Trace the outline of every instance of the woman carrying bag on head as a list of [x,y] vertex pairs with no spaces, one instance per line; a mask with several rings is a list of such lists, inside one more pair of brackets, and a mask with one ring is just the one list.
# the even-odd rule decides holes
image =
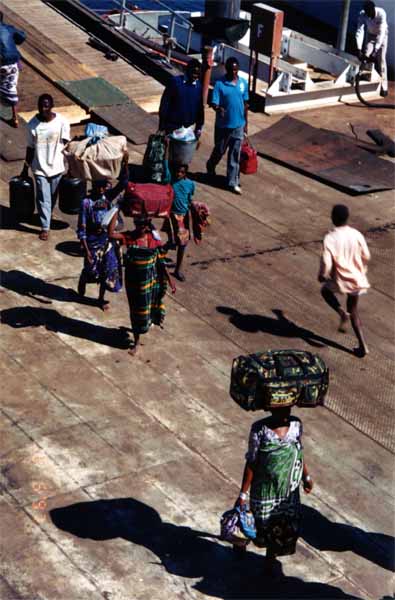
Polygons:
[[[116,232],[116,228],[118,217],[118,210],[114,215],[109,226],[109,238],[118,240],[127,248],[124,256],[125,276],[125,286],[129,305],[131,322],[134,338],[134,342],[128,350],[131,355],[135,354],[140,343],[140,336],[148,332],[152,324],[162,326],[165,316],[164,298],[168,282],[174,294],[177,289],[167,271],[164,259],[166,254],[159,233],[154,227],[150,218],[145,215],[135,216],[134,221],[135,227],[134,231]],[[126,202],[119,204],[119,209],[122,210]]]
[[242,507],[246,504],[250,490],[250,509],[255,516],[256,534],[255,545],[266,548],[266,570],[269,575],[273,574],[276,556],[294,554],[299,532],[301,510],[299,488],[301,481],[306,494],[313,490],[313,481],[309,474],[303,457],[302,438],[303,424],[297,417],[291,417],[291,408],[276,408],[271,411],[271,416],[253,423],[250,433],[249,443],[240,494],[235,505]]

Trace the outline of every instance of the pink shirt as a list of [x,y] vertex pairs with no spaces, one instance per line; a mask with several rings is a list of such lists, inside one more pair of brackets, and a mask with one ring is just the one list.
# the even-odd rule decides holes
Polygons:
[[370,287],[367,277],[367,264],[370,259],[370,253],[364,236],[357,230],[345,224],[344,226],[336,227],[325,236],[323,243],[323,251],[321,259],[320,274],[326,279],[330,280],[333,291],[346,294],[357,293],[361,291],[366,290]]

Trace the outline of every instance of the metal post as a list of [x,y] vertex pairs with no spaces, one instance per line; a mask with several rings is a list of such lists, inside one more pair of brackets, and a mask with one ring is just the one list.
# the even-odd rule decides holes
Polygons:
[[186,48],[186,52],[188,55],[190,48],[191,40],[193,27],[191,23],[189,26],[187,41]]
[[168,62],[170,62],[173,44],[174,42],[174,35],[175,19],[175,15],[173,14],[171,18],[171,20],[169,36],[167,39],[167,56]]
[[119,27],[123,28],[124,26],[124,17],[126,6],[126,0],[122,0],[122,6],[121,10],[120,15]]
[[337,41],[337,47],[340,51],[344,51],[346,46],[347,32],[348,27],[349,15],[351,0],[343,0],[343,10],[342,15],[341,26],[339,30]]
[[207,101],[209,86],[210,86],[211,72],[213,64],[213,60],[214,48],[210,46],[204,46],[202,54],[202,77],[203,99],[203,104],[206,105]]
[[169,35],[172,39],[174,36],[175,18],[175,17],[174,13],[171,18],[170,32]]

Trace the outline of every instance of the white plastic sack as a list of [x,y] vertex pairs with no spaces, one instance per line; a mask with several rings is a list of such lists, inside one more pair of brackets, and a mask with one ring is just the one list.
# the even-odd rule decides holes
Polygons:
[[196,139],[193,126],[187,127],[189,128],[182,127],[173,131],[170,135],[170,139],[171,138],[178,141],[193,141]]
[[125,136],[108,136],[89,146],[90,138],[79,141],[71,141],[67,146],[63,152],[68,162],[69,168],[69,175],[84,180],[115,179],[119,176],[124,152],[127,151],[127,141]]

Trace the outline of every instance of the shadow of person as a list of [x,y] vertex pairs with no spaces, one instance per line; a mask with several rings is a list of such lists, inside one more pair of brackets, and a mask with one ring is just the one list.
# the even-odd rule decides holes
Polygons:
[[229,186],[227,182],[227,178],[223,175],[215,174],[217,175],[211,175],[207,173],[198,171],[199,172],[188,172],[188,177],[194,181],[198,183],[204,184],[218,189],[225,190],[229,191]]
[[116,328],[108,328],[76,319],[62,316],[57,310],[27,306],[6,309],[1,312],[1,319],[2,323],[14,328],[38,327],[42,326],[51,331],[62,333],[78,338],[85,339],[100,344],[119,349],[127,349],[129,345],[127,329],[122,327]]
[[170,574],[184,578],[198,579],[192,587],[207,596],[225,599],[261,600],[291,599],[337,599],[362,600],[358,597],[343,593],[340,589],[326,584],[316,583],[308,583],[293,577],[285,577],[280,569],[280,580],[275,581],[265,577],[263,572],[264,558],[255,552],[247,552],[243,561],[239,561],[229,545],[218,544],[216,535],[163,521],[155,509],[131,497],[80,503],[51,510],[49,514],[54,525],[59,529],[78,537],[101,541],[119,538],[144,547],[154,554],[160,560],[158,564]]
[[43,304],[52,304],[52,300],[64,302],[73,302],[86,305],[97,306],[97,300],[92,298],[84,297],[80,296],[76,291],[70,288],[65,288],[56,284],[48,283],[40,279],[22,271],[16,270],[4,271],[0,270],[0,281],[2,286],[19,294],[33,299]]
[[76,241],[64,241],[56,244],[55,249],[60,252],[68,256],[75,257],[83,257],[84,255],[80,242]]
[[[14,212],[7,206],[0,205],[0,220],[1,228],[5,230],[14,230],[33,234],[38,235],[40,229],[35,229],[24,224],[16,220]],[[23,222],[32,225],[34,224],[33,218]]]
[[278,309],[273,309],[272,312],[276,315],[277,319],[255,314],[244,314],[233,308],[224,306],[217,306],[216,309],[219,313],[229,316],[229,322],[241,331],[252,333],[263,332],[277,337],[296,338],[301,339],[310,345],[317,348],[321,348],[328,346],[353,355],[353,351],[338,343],[299,326],[285,317],[283,311]]
[[[31,218],[23,221],[23,224],[17,220],[13,211],[8,206],[0,205],[0,223],[3,229],[10,229],[27,233],[38,234],[41,229],[41,225],[38,214],[34,214]],[[66,222],[52,217],[51,222],[51,230],[62,230],[68,228],[69,224]],[[31,225],[34,227],[29,227],[26,225]]]
[[303,516],[301,530],[301,536],[307,543],[321,551],[326,551],[341,552],[350,551],[383,568],[391,571],[395,571],[395,539],[391,536],[379,533],[367,532],[354,526],[346,524],[333,522],[328,519],[318,511],[309,506],[303,505],[302,510]]

